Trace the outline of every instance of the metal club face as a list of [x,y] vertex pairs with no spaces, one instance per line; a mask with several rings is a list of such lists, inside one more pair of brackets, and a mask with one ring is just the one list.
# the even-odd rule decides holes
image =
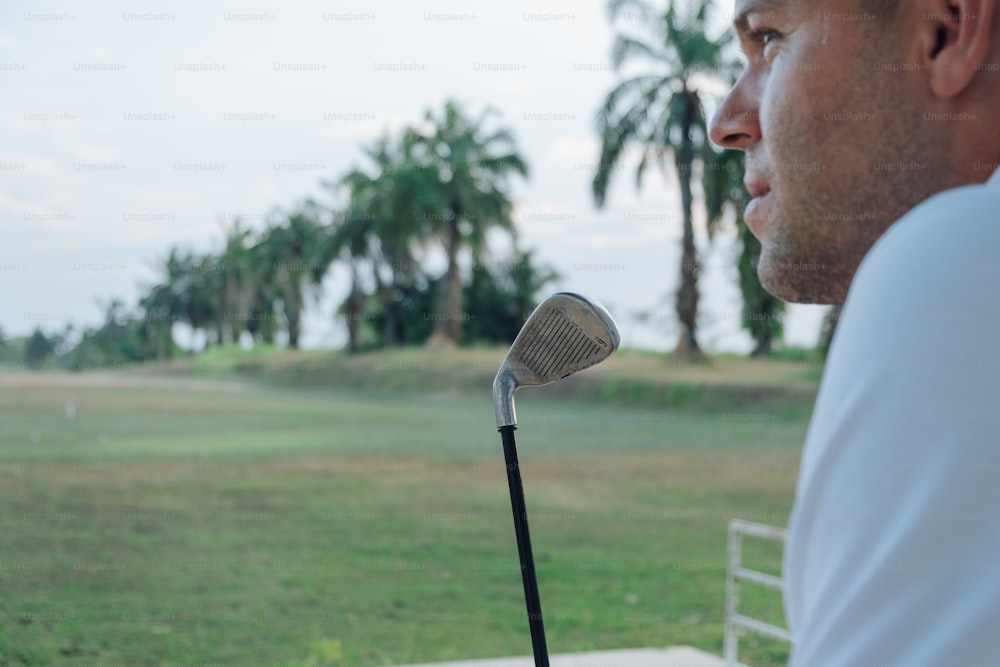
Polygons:
[[493,392],[498,428],[517,425],[513,397],[514,391],[521,386],[537,386],[551,383],[597,364],[609,357],[619,347],[620,335],[616,322],[602,305],[579,294],[568,292],[559,292],[549,297],[534,310],[523,326],[503,361],[493,384]]

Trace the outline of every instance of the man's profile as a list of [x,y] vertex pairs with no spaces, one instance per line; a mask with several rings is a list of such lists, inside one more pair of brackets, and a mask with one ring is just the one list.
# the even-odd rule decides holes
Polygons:
[[1000,19],[995,0],[736,0],[734,26],[747,59],[745,70],[712,121],[711,136],[716,145],[746,151],[746,185],[753,199],[745,219],[763,246],[757,273],[767,290],[792,302],[845,304],[805,443],[785,559],[785,609],[795,641],[791,663],[798,667],[881,665],[986,665],[1000,657],[1000,415],[1000,87]]

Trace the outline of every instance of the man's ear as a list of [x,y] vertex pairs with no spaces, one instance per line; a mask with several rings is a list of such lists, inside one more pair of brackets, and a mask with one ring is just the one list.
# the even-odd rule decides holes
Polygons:
[[[910,5],[910,11],[921,12],[909,24],[918,26],[922,63],[925,67],[931,91],[939,98],[948,99],[955,97],[967,87],[983,64],[989,49],[993,31],[995,0],[921,0]],[[905,6],[910,0],[902,0]]]

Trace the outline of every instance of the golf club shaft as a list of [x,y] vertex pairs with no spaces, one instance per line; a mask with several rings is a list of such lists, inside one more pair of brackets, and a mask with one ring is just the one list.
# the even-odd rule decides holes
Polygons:
[[504,426],[499,429],[502,438],[516,535],[534,657],[536,667],[549,667],[539,592],[534,565],[521,477],[518,462],[514,432],[517,426]]

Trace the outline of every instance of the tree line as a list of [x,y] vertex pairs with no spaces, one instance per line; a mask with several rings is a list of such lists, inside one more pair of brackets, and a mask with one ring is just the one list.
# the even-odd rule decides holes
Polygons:
[[[509,129],[493,127],[494,109],[471,118],[455,102],[447,102],[439,116],[428,111],[420,128],[408,127],[397,136],[387,134],[363,149],[365,163],[322,185],[330,195],[330,203],[308,199],[289,211],[274,210],[262,231],[251,230],[239,218],[226,228],[222,246],[217,252],[199,253],[173,246],[159,265],[159,280],[144,288],[134,308],[117,299],[107,305],[102,326],[85,329],[75,345],[71,329],[49,337],[37,329],[24,345],[24,361],[36,368],[55,355],[60,365],[71,368],[95,368],[113,364],[168,359],[182,353],[174,339],[174,324],[181,323],[202,334],[209,345],[231,345],[250,339],[256,344],[275,344],[280,335],[291,350],[300,347],[303,308],[310,293],[316,295],[333,265],[347,268],[349,291],[336,313],[346,322],[349,350],[406,345],[510,342],[535,304],[537,294],[559,274],[517,246],[509,180],[528,176],[528,167]],[[488,234],[498,228],[514,240],[510,256],[498,257],[487,245]],[[426,265],[428,254],[436,251],[447,260],[444,274],[433,276]],[[466,253],[472,268],[464,276],[459,258]]]
[[[401,345],[447,346],[473,342],[510,342],[534,305],[540,291],[558,276],[552,267],[539,265],[533,253],[518,248],[509,184],[516,178],[528,179],[529,168],[511,131],[499,124],[495,109],[470,116],[457,102],[447,101],[439,113],[428,109],[421,122],[362,147],[364,162],[323,186],[331,201],[307,200],[290,211],[275,211],[263,230],[253,231],[237,219],[227,229],[219,251],[200,254],[174,246],[161,263],[157,283],[146,287],[134,308],[112,300],[99,327],[85,329],[75,345],[69,332],[48,338],[38,329],[25,344],[25,361],[36,366],[55,354],[64,366],[80,368],[112,363],[169,359],[180,352],[172,335],[175,323],[184,323],[215,345],[231,345],[247,339],[273,345],[281,335],[290,349],[299,347],[302,315],[308,293],[316,293],[333,265],[345,268],[349,279],[348,294],[336,311],[346,324],[349,351]],[[732,79],[737,70],[727,36],[712,39],[706,30],[712,0],[699,0],[680,8],[672,1],[660,12],[640,0],[611,0],[607,16],[618,31],[611,52],[615,69],[637,62],[644,73],[621,80],[608,92],[595,117],[601,150],[591,185],[595,206],[605,206],[612,176],[630,147],[639,148],[640,158],[634,175],[637,188],[651,163],[679,181],[683,219],[682,257],[674,309],[682,329],[674,355],[694,360],[702,356],[697,337],[699,260],[694,246],[693,211],[696,197],[702,197],[711,237],[727,209],[735,212],[742,247],[737,270],[744,301],[742,324],[755,341],[754,355],[768,354],[781,335],[784,304],[761,288],[755,270],[761,247],[740,218],[747,202],[741,153],[716,150],[708,140],[705,98],[698,84],[711,79]],[[513,255],[496,259],[486,239],[496,229],[513,239]],[[445,258],[444,273],[431,276],[425,259],[433,251]],[[472,269],[463,275],[461,257],[469,259]],[[632,19],[625,27],[620,19],[627,13]]]

